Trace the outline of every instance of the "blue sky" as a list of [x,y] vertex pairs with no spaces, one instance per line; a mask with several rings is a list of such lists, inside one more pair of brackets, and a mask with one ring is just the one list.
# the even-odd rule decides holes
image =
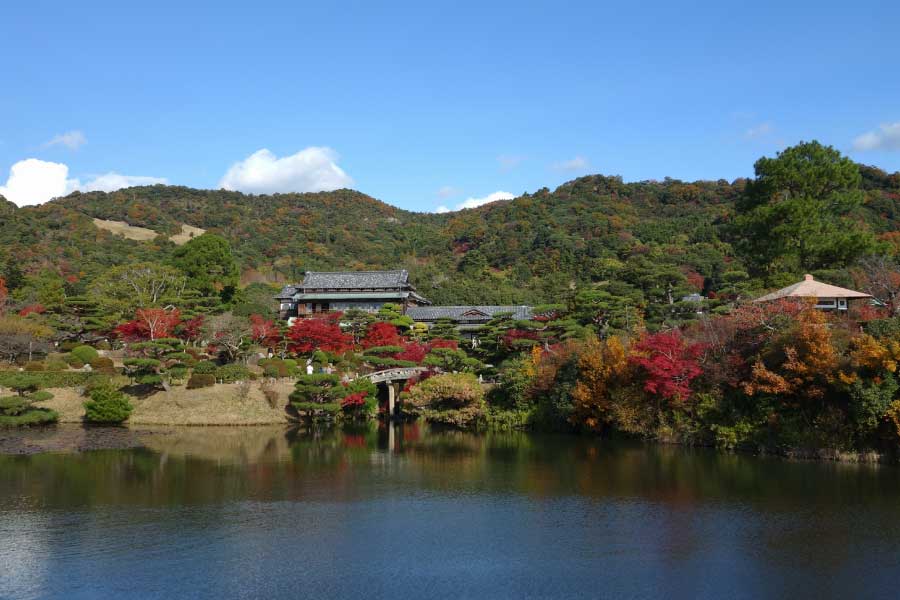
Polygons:
[[622,175],[626,180],[727,178],[751,175],[753,161],[801,140],[816,139],[835,146],[855,159],[891,171],[900,170],[900,36],[896,35],[900,4],[884,2],[753,2],[740,6],[722,2],[520,2],[303,3],[27,2],[4,7],[0,55],[5,57],[0,94],[0,193],[24,205],[73,189],[104,189],[159,180],[201,188],[228,187],[252,192],[327,189],[347,185],[406,209],[433,211],[549,187],[588,173]]

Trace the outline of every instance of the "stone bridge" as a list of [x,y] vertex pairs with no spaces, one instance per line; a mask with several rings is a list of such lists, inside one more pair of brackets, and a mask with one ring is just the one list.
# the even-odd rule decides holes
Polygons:
[[424,367],[399,367],[395,368],[387,369],[360,376],[360,378],[366,378],[375,383],[399,381],[400,380],[407,380],[429,370]]
[[393,418],[396,412],[396,402],[400,391],[399,382],[407,380],[417,376],[429,370],[424,367],[399,367],[379,371],[361,376],[358,378],[366,378],[376,384],[383,383],[386,385],[388,393],[387,404],[387,410],[388,418]]

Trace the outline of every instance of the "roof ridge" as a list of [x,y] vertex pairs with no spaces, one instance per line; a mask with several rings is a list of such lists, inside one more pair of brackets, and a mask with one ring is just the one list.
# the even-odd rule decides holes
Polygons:
[[361,273],[401,273],[407,271],[404,269],[387,269],[385,270],[371,270],[329,271],[307,271],[304,273],[331,274],[338,274]]

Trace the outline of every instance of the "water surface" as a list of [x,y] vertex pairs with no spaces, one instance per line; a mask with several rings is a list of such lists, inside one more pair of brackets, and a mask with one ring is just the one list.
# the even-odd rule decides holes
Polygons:
[[0,598],[163,598],[430,597],[434,598],[677,597],[735,598],[776,597],[895,597],[900,574],[900,468],[797,462],[669,447],[616,443],[570,436],[440,433],[416,425],[390,430],[372,428],[314,433],[280,428],[199,428],[167,430],[140,436],[142,447],[0,457]]

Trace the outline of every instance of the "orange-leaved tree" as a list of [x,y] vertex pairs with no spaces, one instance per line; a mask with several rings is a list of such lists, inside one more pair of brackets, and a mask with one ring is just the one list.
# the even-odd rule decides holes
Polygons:
[[795,325],[775,342],[768,350],[766,361],[759,357],[753,364],[750,380],[742,385],[744,392],[751,396],[761,394],[797,399],[823,399],[836,377],[839,357],[833,345],[827,317],[824,313],[810,306],[796,315]]
[[570,419],[573,425],[595,431],[602,430],[609,421],[609,412],[611,407],[610,388],[625,379],[629,364],[626,348],[616,335],[601,341],[595,337],[588,338],[579,357],[577,382],[572,392],[573,404],[573,413]]

